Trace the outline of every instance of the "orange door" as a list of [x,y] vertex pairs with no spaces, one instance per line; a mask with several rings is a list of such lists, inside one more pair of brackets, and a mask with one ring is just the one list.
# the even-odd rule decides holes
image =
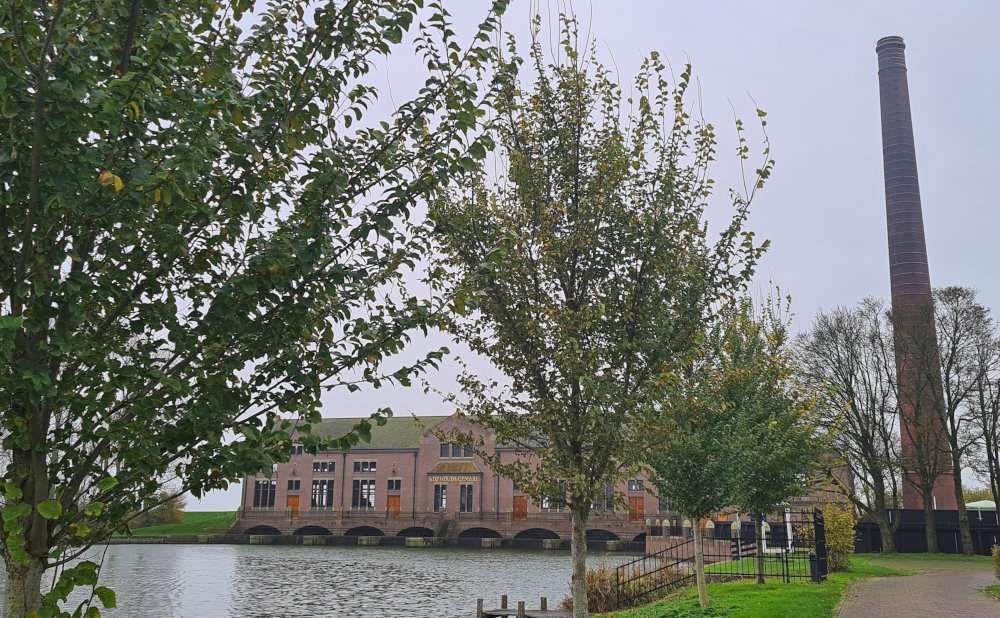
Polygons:
[[513,516],[515,520],[520,519],[525,519],[527,516],[527,496],[514,496],[513,501]]
[[400,510],[400,495],[387,495],[387,510],[390,516],[396,518],[399,516]]
[[630,519],[633,521],[639,521],[643,519],[644,513],[644,497],[640,496],[634,496],[629,498],[629,507]]
[[288,495],[286,501],[286,507],[290,512],[292,517],[298,517],[299,513],[299,495]]

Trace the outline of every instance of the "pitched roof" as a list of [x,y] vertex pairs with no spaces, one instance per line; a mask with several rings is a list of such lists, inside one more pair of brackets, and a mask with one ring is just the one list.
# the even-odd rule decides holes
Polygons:
[[[413,449],[418,448],[425,432],[449,417],[446,416],[401,416],[389,418],[385,425],[380,426],[373,422],[371,432],[371,441],[367,443],[361,441],[354,450],[373,449]],[[357,417],[350,418],[326,418],[312,427],[312,433],[317,436],[336,437],[344,435],[350,431],[363,418]]]

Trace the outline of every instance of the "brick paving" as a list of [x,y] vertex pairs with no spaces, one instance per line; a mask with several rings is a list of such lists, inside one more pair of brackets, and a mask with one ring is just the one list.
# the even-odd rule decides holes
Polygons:
[[839,618],[939,617],[960,618],[1000,618],[1000,602],[985,595],[981,589],[998,582],[992,573],[990,563],[986,561],[968,562],[962,561],[918,562],[901,558],[897,560],[879,560],[886,565],[919,573],[911,576],[870,578],[855,583],[849,588],[838,614]]

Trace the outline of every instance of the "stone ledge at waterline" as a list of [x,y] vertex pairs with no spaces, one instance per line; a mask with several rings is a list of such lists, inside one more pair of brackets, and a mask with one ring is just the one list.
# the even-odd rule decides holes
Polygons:
[[[568,539],[520,539],[474,538],[408,537],[381,536],[299,535],[202,534],[198,535],[179,535],[152,537],[115,537],[109,540],[109,544],[249,544],[254,545],[373,546],[388,546],[418,548],[453,547],[472,549],[526,549],[567,550],[571,547]],[[620,541],[588,541],[588,549],[592,551],[640,553],[644,551],[644,543]]]

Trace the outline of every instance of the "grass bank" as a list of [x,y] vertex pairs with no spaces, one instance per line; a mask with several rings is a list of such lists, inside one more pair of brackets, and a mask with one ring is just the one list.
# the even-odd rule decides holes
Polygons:
[[224,533],[234,524],[236,514],[233,510],[225,512],[185,512],[183,520],[177,523],[165,524],[133,529],[132,535],[138,537],[151,537]]
[[709,585],[710,607],[703,609],[698,606],[696,591],[691,587],[652,604],[604,615],[608,618],[691,618],[712,617],[757,618],[764,616],[795,618],[832,616],[850,582],[867,577],[908,575],[908,571],[882,564],[880,559],[856,556],[851,559],[849,571],[831,574],[824,584],[816,584],[806,581],[795,583],[767,583],[760,585],[750,581],[744,581]]

